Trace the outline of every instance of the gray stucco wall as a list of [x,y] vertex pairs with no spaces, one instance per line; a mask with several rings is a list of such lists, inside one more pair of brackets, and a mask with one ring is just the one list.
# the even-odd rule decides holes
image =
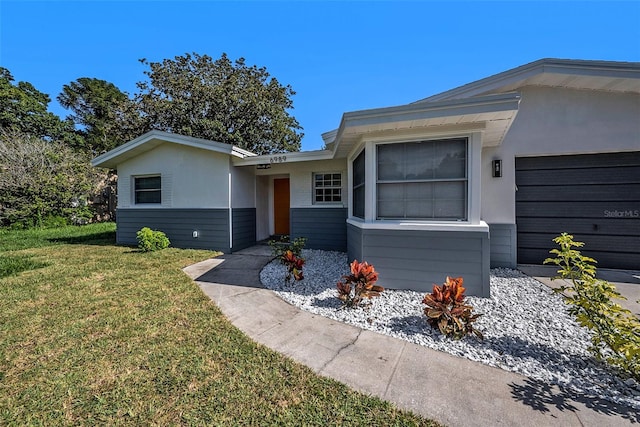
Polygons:
[[489,224],[490,232],[490,268],[500,267],[509,268],[516,268],[517,262],[516,224]]
[[292,239],[299,237],[307,237],[306,248],[339,251],[347,251],[347,230],[346,226],[347,208],[292,208],[290,211],[290,234]]
[[[218,250],[226,253],[230,252],[229,241],[229,209],[125,209],[119,208],[116,217],[117,228],[116,239],[118,244],[137,245],[136,232],[142,228],[147,227],[165,232],[173,247]],[[194,238],[192,234],[195,229],[199,232],[199,238]]]
[[379,273],[379,284],[387,288],[398,289],[409,289],[421,292],[431,292],[433,284],[442,284],[447,276],[456,277],[463,277],[467,295],[490,297],[489,278],[489,260],[490,252],[488,232],[472,231],[442,231],[382,230],[360,229],[348,223],[349,249],[349,260],[356,258],[360,261],[366,261],[373,265]]
[[255,245],[256,241],[256,208],[234,208],[232,211],[232,243],[233,241],[232,251],[236,251]]

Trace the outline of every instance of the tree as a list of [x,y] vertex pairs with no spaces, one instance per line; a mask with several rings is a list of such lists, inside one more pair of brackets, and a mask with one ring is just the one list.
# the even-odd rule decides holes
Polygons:
[[67,118],[80,127],[79,133],[84,136],[85,150],[93,155],[98,155],[114,148],[140,135],[143,126],[137,109],[130,98],[112,83],[96,78],[82,77],[64,86],[57,99],[64,108],[69,109],[74,113]]
[[158,62],[140,61],[150,69],[144,73],[150,79],[137,84],[140,91],[136,96],[136,101],[148,129],[156,129],[228,143],[261,154],[292,151],[299,151],[303,134],[297,132],[302,129],[296,119],[287,112],[294,107],[291,98],[295,93],[289,85],[283,86],[262,67],[246,65],[244,57],[233,62],[224,54],[214,62],[211,57],[193,53]]
[[87,156],[74,150],[68,146],[56,141],[46,141],[37,137],[15,131],[0,131],[0,225],[23,227],[42,226],[49,218],[61,218],[65,221],[79,223],[91,218],[92,214],[87,204],[87,199],[104,179],[104,174],[91,166]]
[[14,78],[8,69],[0,67],[0,130],[11,131],[17,131],[38,137],[53,140],[60,140],[72,145],[81,144],[81,139],[75,132],[72,121],[63,121],[56,115],[46,110],[51,99],[48,95],[37,90],[31,83],[25,82],[14,83]]

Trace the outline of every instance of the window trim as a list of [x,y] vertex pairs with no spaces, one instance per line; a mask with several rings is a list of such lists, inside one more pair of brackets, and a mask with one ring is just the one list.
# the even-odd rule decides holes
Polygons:
[[[344,182],[343,177],[343,173],[340,171],[327,171],[323,172],[312,172],[312,204],[317,205],[342,205],[344,197],[344,190],[343,186]],[[329,201],[316,201],[316,189],[329,189],[333,190],[338,189],[340,190],[340,200],[336,201],[333,200]],[[321,175],[326,175],[328,174],[332,175],[331,181],[334,181],[333,175],[339,175],[340,179],[340,186],[328,186],[316,187],[316,176]]]
[[[147,175],[138,175],[132,176],[133,182],[132,188],[133,192],[133,205],[158,206],[162,204],[162,186],[163,188],[162,178],[161,174],[149,174]],[[160,178],[160,187],[156,189],[136,189],[136,183],[138,179],[144,179],[147,178]],[[158,202],[138,202],[138,194],[141,192],[158,192],[160,197]]]

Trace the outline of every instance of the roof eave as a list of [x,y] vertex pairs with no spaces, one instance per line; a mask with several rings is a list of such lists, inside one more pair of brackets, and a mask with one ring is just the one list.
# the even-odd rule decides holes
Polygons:
[[417,101],[414,103],[424,103],[455,99],[467,98],[488,93],[499,88],[510,85],[542,73],[569,74],[579,76],[591,76],[616,79],[640,79],[640,62],[627,62],[580,60],[574,60],[551,58],[544,58],[461,86]]
[[92,166],[115,169],[118,164],[143,153],[165,142],[174,143],[230,155],[241,158],[255,156],[255,154],[251,152],[229,144],[198,138],[165,132],[156,130],[153,130],[144,134],[139,137],[95,158],[91,162]]

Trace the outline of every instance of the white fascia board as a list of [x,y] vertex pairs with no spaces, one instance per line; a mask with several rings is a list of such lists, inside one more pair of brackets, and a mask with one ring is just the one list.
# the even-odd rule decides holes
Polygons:
[[335,129],[321,134],[321,136],[325,144],[329,144],[335,141],[338,133],[338,129]]
[[391,122],[409,121],[440,117],[473,115],[490,112],[507,111],[517,111],[521,95],[517,93],[507,93],[460,100],[451,100],[434,103],[417,103],[400,106],[345,113],[344,120],[345,127],[356,127]]
[[234,145],[233,147],[232,145],[232,155],[240,158],[257,156],[257,154],[247,150],[241,148]]
[[[233,158],[233,162],[234,166],[243,166],[278,163],[288,163],[323,160],[329,160],[333,158],[333,152],[329,150],[316,150],[312,151],[296,152],[277,153],[265,155],[255,155],[250,157],[240,158]],[[286,161],[282,159],[286,157]]]
[[417,101],[414,103],[423,103],[440,101],[449,99],[466,98],[471,97],[522,81],[541,73],[574,75],[579,76],[600,76],[606,78],[627,78],[636,79],[640,78],[640,62],[632,62],[574,60],[546,58],[523,65],[458,87]]
[[520,93],[506,93],[472,98],[474,99],[450,100],[435,103],[409,104],[400,106],[358,111],[343,114],[336,136],[336,142],[332,148],[335,157],[345,135],[355,135],[366,132],[367,128],[381,124],[407,122],[458,116],[461,120],[460,125],[478,119],[482,120],[482,114],[509,111],[513,111],[512,120],[519,107]]
[[152,130],[131,141],[97,157],[91,161],[92,166],[114,168],[123,161],[136,156],[166,142],[184,145],[225,154],[233,154],[234,148],[232,145],[214,141],[175,134],[156,130]]

